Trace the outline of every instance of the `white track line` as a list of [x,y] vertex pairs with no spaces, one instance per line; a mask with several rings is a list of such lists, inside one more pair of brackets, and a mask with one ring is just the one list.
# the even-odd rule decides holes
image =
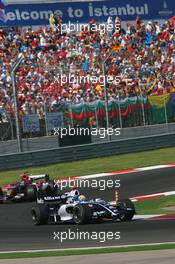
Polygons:
[[155,198],[168,196],[175,195],[175,191],[167,191],[169,192],[164,192],[153,194],[146,195],[135,197],[130,198],[131,200],[135,202],[141,200],[145,200]]
[[[110,176],[123,174],[134,173],[145,171],[160,169],[167,168],[175,167],[175,163],[170,164],[158,165],[145,167],[130,169],[123,170],[108,172],[100,173],[88,175],[81,176],[75,177],[65,178],[61,180],[65,180],[65,181],[69,179],[70,180],[71,178],[76,180],[81,179],[88,179],[104,177],[108,177]],[[62,179],[57,179],[60,180]]]
[[174,242],[170,242],[154,243],[136,244],[126,245],[110,246],[92,247],[74,248],[56,249],[48,249],[36,250],[32,250],[14,251],[0,251],[0,254],[4,254],[23,253],[28,253],[45,252],[57,252],[61,251],[78,250],[89,250],[98,249],[115,248],[125,248],[136,247],[149,246],[153,246],[166,245],[164,244],[171,245],[175,245],[175,240]]

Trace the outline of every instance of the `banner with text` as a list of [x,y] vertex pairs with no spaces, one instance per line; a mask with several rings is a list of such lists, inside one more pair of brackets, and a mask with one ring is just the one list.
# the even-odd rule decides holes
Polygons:
[[60,128],[64,126],[63,115],[63,113],[54,112],[52,113],[48,113],[46,114],[47,130],[50,131],[54,130],[54,128]]
[[37,115],[34,114],[32,115],[23,116],[22,120],[23,130],[24,133],[30,133],[39,132],[40,130],[40,128],[39,119]]
[[97,21],[105,22],[109,16],[115,17],[118,16],[124,21],[135,20],[136,16],[140,15],[142,19],[166,19],[170,18],[174,16],[175,5],[175,1],[169,0],[161,0],[157,1],[147,0],[113,0],[86,2],[81,3],[81,2],[60,3],[40,4],[20,4],[4,5],[2,0],[0,0],[0,26],[13,26],[44,25],[48,24],[50,14],[54,12],[58,15],[62,16],[64,24],[70,22],[75,23],[86,23],[93,18]]

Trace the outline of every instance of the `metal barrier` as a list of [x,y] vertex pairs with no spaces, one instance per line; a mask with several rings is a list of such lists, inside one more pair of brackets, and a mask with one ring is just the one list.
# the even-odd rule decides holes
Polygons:
[[[147,136],[162,135],[168,133],[175,133],[175,123],[172,123],[168,124],[164,124],[145,126],[141,126],[128,128],[124,128],[120,130],[120,135],[114,136],[116,135],[110,136],[110,141],[114,141],[124,139],[129,139],[143,137]],[[38,137],[30,138],[23,138],[22,141],[23,147],[23,151],[33,151],[51,149],[56,148],[60,146],[58,138],[58,136],[51,136]],[[17,140],[10,140],[8,141],[0,141],[0,155],[16,153],[18,152],[17,144]],[[109,142],[109,137],[105,134],[104,138],[99,136],[101,135],[92,135],[91,138],[92,143],[96,143],[98,142],[100,143]]]
[[0,156],[0,169],[3,170],[28,167],[31,166],[36,166],[62,162],[73,161],[100,157],[119,154],[142,151],[161,148],[175,146],[175,133],[171,134],[166,134],[158,136],[149,136],[137,138],[121,140],[103,143],[96,143],[84,145],[80,145],[72,147],[66,147],[40,151],[26,152],[15,154]]

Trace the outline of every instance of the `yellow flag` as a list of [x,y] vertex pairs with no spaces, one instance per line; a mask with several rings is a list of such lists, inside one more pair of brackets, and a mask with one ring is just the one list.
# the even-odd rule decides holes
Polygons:
[[152,105],[156,106],[156,107],[160,108],[164,107],[164,106],[168,101],[170,96],[167,92],[167,94],[165,94],[157,96],[158,95],[152,96],[148,96],[149,103]]
[[157,80],[156,78],[151,86],[150,82],[152,81],[149,77],[146,84],[147,86],[147,91],[149,91],[153,90],[157,82]]

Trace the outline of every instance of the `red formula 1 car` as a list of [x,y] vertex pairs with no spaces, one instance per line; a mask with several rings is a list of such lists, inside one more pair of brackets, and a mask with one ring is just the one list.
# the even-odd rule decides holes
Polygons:
[[50,179],[48,174],[38,175],[30,175],[27,173],[23,173],[21,176],[21,180],[8,185],[4,188],[0,188],[0,203],[9,202],[7,201],[15,202],[28,201],[33,202],[31,201],[36,201],[38,193],[39,192],[41,193],[42,191],[46,193],[52,190],[54,185],[54,181]]

